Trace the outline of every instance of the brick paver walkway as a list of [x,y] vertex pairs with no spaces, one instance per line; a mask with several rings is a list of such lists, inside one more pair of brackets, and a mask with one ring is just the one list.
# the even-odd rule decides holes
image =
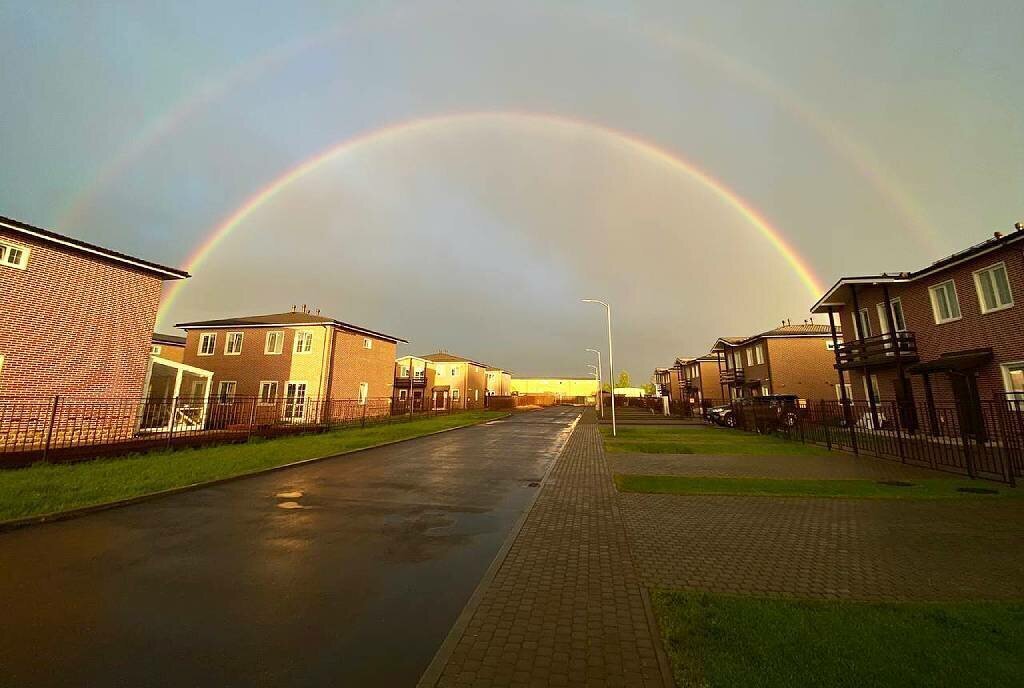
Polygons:
[[838,452],[829,453],[822,448],[822,456],[787,456],[612,453],[608,455],[613,474],[673,475],[707,477],[749,477],[772,478],[902,480],[928,478],[950,479],[960,477],[926,468],[904,465],[898,462]]
[[[577,427],[542,488],[522,528],[493,579],[486,585],[461,634],[449,638],[450,655],[443,650],[420,685],[458,686],[666,686],[638,577],[633,565],[623,524],[616,508],[616,496],[592,412]],[[442,666],[436,682],[430,675]]]

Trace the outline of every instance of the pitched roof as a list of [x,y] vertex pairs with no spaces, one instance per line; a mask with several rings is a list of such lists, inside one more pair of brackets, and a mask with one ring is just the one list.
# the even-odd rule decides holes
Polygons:
[[839,305],[829,299],[846,284],[887,284],[912,282],[981,255],[1024,240],[1024,227],[1018,225],[1017,231],[1006,235],[995,233],[992,237],[951,255],[938,260],[925,267],[909,272],[883,273],[875,275],[852,276],[842,277],[812,306],[811,311],[815,313],[825,312],[829,306]]
[[406,342],[407,340],[327,317],[301,312],[287,312],[281,313],[189,322],[176,324],[176,327],[184,329],[235,327],[239,328],[252,327],[318,325],[332,325],[339,328],[393,342]]
[[798,325],[785,325],[762,333],[751,338],[772,336],[773,337],[808,335],[830,335],[831,331],[829,325],[819,324],[800,324]]
[[26,236],[78,252],[96,256],[128,267],[132,269],[156,276],[164,280],[172,280],[183,279],[190,277],[187,272],[114,251],[48,230],[33,226],[23,222],[2,216],[0,216],[0,226]]
[[445,352],[435,352],[437,353],[422,356],[423,359],[434,362],[461,362],[468,363],[486,368],[490,367],[489,365],[470,359]]
[[159,333],[154,333],[152,337],[152,343],[157,344],[176,346],[184,346],[187,338],[179,336]]

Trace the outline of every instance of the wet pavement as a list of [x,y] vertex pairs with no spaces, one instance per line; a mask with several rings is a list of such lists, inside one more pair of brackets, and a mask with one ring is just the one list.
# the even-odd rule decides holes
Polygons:
[[532,499],[538,482],[563,446],[578,412],[565,406],[508,419],[60,522],[0,534],[0,608],[3,614],[0,648],[0,685],[181,686],[412,686],[419,678],[510,531]]

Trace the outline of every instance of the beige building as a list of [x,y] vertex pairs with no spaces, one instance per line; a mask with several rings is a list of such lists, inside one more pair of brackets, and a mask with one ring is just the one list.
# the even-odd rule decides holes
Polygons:
[[407,400],[411,397],[414,403],[413,410],[422,410],[433,406],[424,406],[424,399],[433,399],[433,390],[435,386],[435,365],[432,361],[411,355],[398,358],[395,362],[393,397],[397,407],[408,410]]
[[154,333],[152,339],[150,355],[160,358],[180,363],[184,362],[184,354],[186,341],[186,337],[158,333]]
[[510,371],[497,368],[488,368],[486,372],[486,384],[488,396],[510,396],[512,392],[512,375]]
[[445,352],[439,352],[421,357],[433,365],[434,375],[434,384],[431,389],[433,407],[438,409],[451,408],[462,409],[483,406],[487,388],[486,372],[490,366],[476,361]]
[[511,378],[511,393],[515,395],[553,395],[559,398],[595,398],[598,390],[597,381],[591,377],[565,377],[561,378]]
[[256,397],[261,405],[272,406],[284,400],[289,419],[305,418],[309,401],[356,400],[361,406],[369,399],[385,397],[391,399],[394,381],[396,346],[402,339],[330,318],[303,312],[282,313],[183,323],[176,326],[187,332],[184,356],[184,364],[213,372],[211,397],[217,404],[230,404],[235,397]]

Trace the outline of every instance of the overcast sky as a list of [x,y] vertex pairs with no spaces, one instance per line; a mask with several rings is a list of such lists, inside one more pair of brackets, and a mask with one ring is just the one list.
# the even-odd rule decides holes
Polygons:
[[[395,128],[352,146],[288,185],[251,213],[206,256],[159,323],[280,311],[304,303],[334,317],[403,336],[414,354],[443,348],[527,374],[585,375],[588,347],[606,348],[603,312],[579,298],[604,298],[615,308],[616,366],[645,381],[654,367],[706,351],[717,336],[761,332],[785,318],[802,321],[814,296],[792,266],[737,207],[692,174],[635,141],[640,139],[704,172],[773,225],[823,284],[847,274],[916,268],[1024,219],[1024,2],[975,2],[531,2],[301,3],[135,2],[0,2],[0,213],[163,263],[183,267],[216,226],[259,191],[310,157],[385,127]],[[402,122],[467,112],[542,114],[456,117],[409,132]]]

